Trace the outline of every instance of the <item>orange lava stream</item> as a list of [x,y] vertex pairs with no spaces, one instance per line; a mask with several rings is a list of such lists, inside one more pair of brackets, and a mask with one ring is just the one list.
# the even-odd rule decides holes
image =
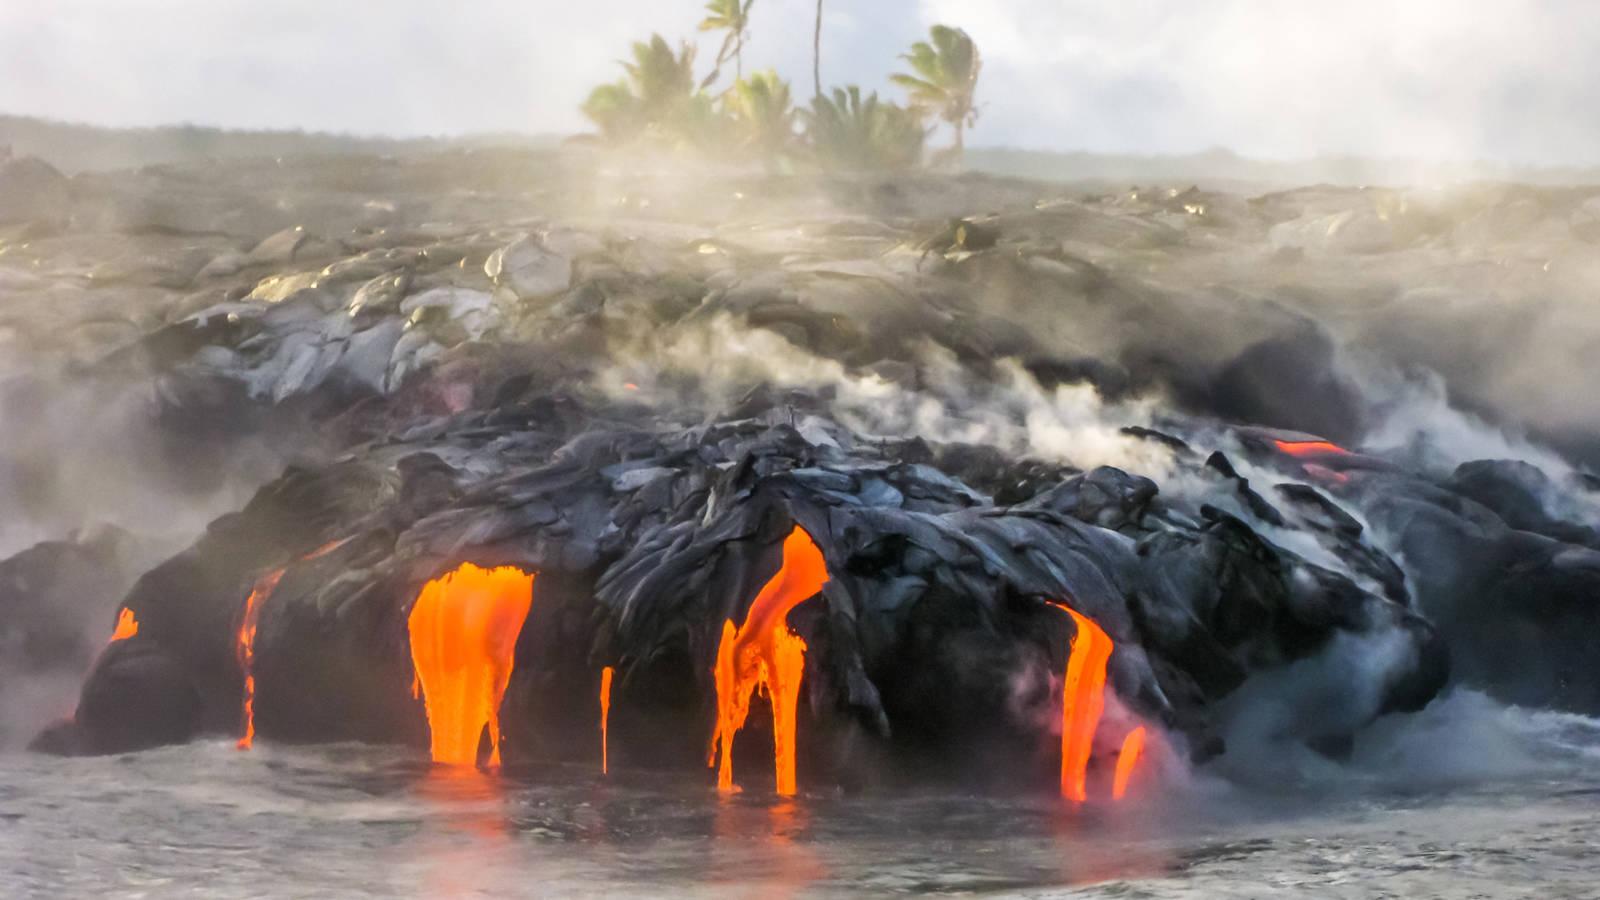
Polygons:
[[786,618],[791,609],[819,592],[828,579],[824,557],[810,536],[797,525],[783,543],[781,568],[762,588],[749,608],[743,625],[736,627],[730,619],[724,625],[714,670],[717,694],[718,716],[708,757],[709,766],[718,766],[718,789],[724,792],[733,792],[732,753],[734,738],[748,717],[751,694],[760,689],[768,697],[772,711],[777,794],[788,797],[796,793],[796,711],[804,669],[805,641],[788,629]]
[[1092,751],[1094,736],[1104,709],[1104,692],[1107,666],[1114,643],[1097,624],[1063,604],[1053,604],[1067,612],[1074,620],[1076,632],[1071,642],[1063,687],[1061,790],[1064,797],[1080,804],[1087,799],[1086,785],[1088,764]]
[[107,643],[112,643],[133,637],[138,633],[139,627],[136,617],[132,610],[127,608],[121,608],[114,632]]
[[1292,456],[1299,457],[1321,454],[1348,455],[1352,452],[1331,442],[1318,440],[1310,441],[1291,441],[1275,440],[1274,443],[1279,450]]
[[1113,800],[1123,799],[1143,751],[1146,739],[1146,729],[1141,725],[1129,733],[1124,740],[1119,752],[1115,769],[1113,788]]
[[424,585],[407,621],[412,657],[430,728],[432,759],[439,764],[475,766],[483,732],[487,725],[491,744],[489,766],[499,766],[501,737],[498,714],[513,668],[515,643],[531,607],[534,576],[511,566],[487,570],[468,563]]
[[[244,750],[252,748],[255,731],[253,717],[253,704],[255,692],[255,680],[253,674],[254,644],[261,613],[261,604],[273,593],[285,572],[285,568],[277,568],[258,578],[246,600],[244,613],[236,637],[236,653],[244,678],[244,687],[242,705],[243,734],[237,743],[238,749]],[[329,542],[300,558],[300,561],[308,561],[326,555],[349,541],[351,536]]]
[[602,774],[608,774],[608,720],[610,704],[610,698],[614,672],[613,667],[607,666],[602,669],[599,698],[601,711],[600,726],[602,742]]
[[253,674],[254,644],[259,622],[262,602],[273,592],[284,574],[284,569],[280,568],[268,572],[256,581],[246,601],[244,613],[236,641],[236,655],[244,675],[244,687],[242,705],[243,733],[236,746],[241,750],[251,749],[255,731],[253,717],[253,704],[255,692],[255,680]]

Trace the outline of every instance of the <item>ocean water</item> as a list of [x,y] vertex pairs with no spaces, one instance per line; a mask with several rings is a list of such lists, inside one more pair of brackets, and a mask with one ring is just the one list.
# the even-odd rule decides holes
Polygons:
[[807,792],[787,801],[757,790],[721,798],[707,773],[615,772],[605,779],[588,767],[564,765],[493,774],[436,769],[411,750],[348,744],[292,747],[261,742],[248,754],[217,740],[114,757],[62,759],[17,753],[0,755],[0,895],[7,897],[305,897],[700,896],[769,897],[938,893],[1047,897],[1600,897],[1600,723],[1574,716],[1502,708],[1477,695],[1457,693],[1420,715],[1379,724],[1345,763],[1247,756],[1165,781],[1124,804],[1071,808],[1053,796],[986,797],[950,792]]

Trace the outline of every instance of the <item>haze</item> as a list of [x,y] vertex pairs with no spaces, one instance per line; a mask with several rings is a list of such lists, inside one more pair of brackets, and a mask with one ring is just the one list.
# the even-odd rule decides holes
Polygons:
[[[1577,0],[1355,0],[1329,4],[1223,0],[1199,4],[1150,0],[827,0],[823,46],[823,80],[885,90],[899,53],[936,21],[965,27],[986,54],[976,145],[1178,154],[1221,145],[1258,158],[1295,158],[1328,154],[1578,165],[1600,162],[1600,60],[1600,5]],[[0,111],[117,126],[187,122],[234,127],[289,128],[398,136],[484,132],[571,133],[585,128],[576,108],[589,87],[614,77],[629,42],[651,34],[700,38],[703,62],[716,50],[712,39],[693,30],[703,11],[696,0],[600,0],[578,3],[470,0],[445,5],[406,0],[340,2],[236,0],[59,1],[0,5]],[[809,95],[812,0],[757,0],[746,68],[775,68]]]

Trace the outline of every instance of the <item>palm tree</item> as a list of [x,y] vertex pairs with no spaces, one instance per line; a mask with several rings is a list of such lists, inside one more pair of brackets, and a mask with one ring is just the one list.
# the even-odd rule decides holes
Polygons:
[[698,26],[701,31],[724,30],[728,32],[720,49],[712,72],[700,86],[706,87],[716,79],[720,72],[720,68],[731,55],[736,65],[736,78],[742,78],[742,47],[748,30],[749,14],[755,0],[711,0],[706,5],[707,15]]
[[744,147],[757,153],[770,168],[790,149],[796,138],[795,128],[797,111],[792,104],[790,86],[770,70],[736,82],[727,99],[729,110],[737,123]]
[[674,131],[692,111],[693,102],[697,94],[693,76],[694,48],[686,43],[676,53],[660,35],[653,35],[649,42],[633,43],[631,61],[621,61],[627,77],[623,80],[595,88],[582,106],[583,113],[593,121],[606,139],[616,141],[630,140],[648,131]]
[[660,34],[653,34],[650,43],[637,42],[632,46],[633,60],[621,62],[648,125],[666,124],[696,92],[693,71],[695,48],[685,41],[676,54]]
[[596,125],[602,138],[610,142],[619,143],[632,139],[642,130],[644,124],[641,120],[639,103],[627,81],[619,81],[615,83],[602,85],[593,90],[581,107],[582,113]]
[[894,74],[890,80],[909,90],[912,105],[933,112],[954,128],[953,156],[958,163],[964,151],[964,129],[976,123],[978,111],[974,104],[975,88],[982,65],[981,57],[974,43],[964,30],[936,24],[930,31],[931,42],[918,42],[901,58],[908,62],[914,74]]
[[817,0],[813,40],[813,65],[814,87],[814,99],[822,98],[822,91],[820,75],[820,47],[822,27],[823,0]]
[[900,170],[910,169],[920,163],[926,134],[919,111],[881,100],[875,92],[863,100],[858,86],[834,89],[832,97],[818,96],[806,115],[808,136],[818,160],[825,167],[847,171]]

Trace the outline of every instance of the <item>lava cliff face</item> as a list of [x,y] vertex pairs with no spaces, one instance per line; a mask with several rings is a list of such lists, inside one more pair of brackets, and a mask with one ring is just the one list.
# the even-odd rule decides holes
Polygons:
[[[1090,753],[1107,773],[1125,736],[1151,734],[1150,753],[1202,761],[1242,738],[1240,706],[1279,710],[1247,735],[1337,753],[1374,717],[1422,708],[1454,677],[1529,702],[1592,710],[1600,698],[1577,673],[1593,655],[1594,510],[1585,476],[1551,452],[1530,463],[1472,463],[1425,425],[1448,408],[1382,347],[1357,355],[1363,298],[1418,270],[1451,282],[1515,237],[1448,227],[1456,212],[1372,230],[1358,247],[1295,225],[1376,202],[1361,191],[1239,197],[1190,190],[1068,199],[1042,185],[963,178],[852,186],[787,182],[727,186],[697,175],[644,179],[568,178],[561,157],[318,162],[285,168],[72,178],[68,214],[6,237],[0,275],[21,297],[59,301],[22,329],[34,359],[95,404],[148,413],[130,453],[210,485],[259,486],[104,606],[136,615],[139,630],[99,654],[73,718],[39,737],[40,749],[109,753],[211,733],[285,741],[430,741],[408,625],[428,584],[468,564],[535,577],[497,712],[504,762],[601,757],[596,696],[607,671],[609,765],[702,765],[718,720],[716,671],[726,623],[741,624],[799,528],[825,561],[826,583],[787,611],[783,627],[804,645],[796,741],[801,772],[845,784],[934,774],[999,784],[1048,782],[1059,774],[1064,681],[1085,618],[1107,640],[1105,726]],[[250,184],[277,186],[275,211],[239,218],[215,202]],[[1531,415],[1521,422],[1581,449],[1584,421]],[[195,199],[141,210],[129,197],[184,180]],[[1482,410],[1515,411],[1509,397],[1460,378]],[[1329,284],[1352,272],[1354,300]]]

